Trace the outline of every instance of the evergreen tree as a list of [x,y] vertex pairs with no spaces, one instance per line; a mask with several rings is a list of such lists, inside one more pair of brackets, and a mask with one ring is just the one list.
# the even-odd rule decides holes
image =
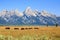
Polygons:
[[57,22],[56,24],[55,24],[57,28],[58,26]]

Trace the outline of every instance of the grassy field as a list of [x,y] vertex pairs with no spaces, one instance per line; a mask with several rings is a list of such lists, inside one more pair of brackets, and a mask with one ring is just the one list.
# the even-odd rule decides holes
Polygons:
[[0,40],[60,40],[60,27],[58,26],[59,27],[51,26],[47,26],[49,27],[45,26],[0,26]]

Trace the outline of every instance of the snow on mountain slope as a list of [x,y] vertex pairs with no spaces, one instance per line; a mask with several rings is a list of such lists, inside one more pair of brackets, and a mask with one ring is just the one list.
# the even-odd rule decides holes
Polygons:
[[25,11],[23,12],[28,16],[37,16],[35,14],[30,7],[27,7]]
[[7,12],[7,10],[3,9],[4,10],[0,12],[0,17],[4,17]]
[[16,8],[15,13],[16,15],[20,17],[24,16],[23,15],[23,13],[18,11]]
[[44,9],[41,13],[42,16],[45,16],[48,17],[46,16],[51,17],[55,18],[57,16],[50,13],[45,10]]
[[57,18],[58,23],[56,24],[60,25],[60,17],[57,17]]
[[4,9],[4,10],[0,12],[0,24],[5,25],[3,24],[7,25],[5,24],[10,25],[23,25],[21,24],[25,25],[23,24],[28,25],[48,25],[46,24],[50,25],[54,25],[57,24],[55,23],[60,24],[60,20],[59,22],[60,18],[60,17],[55,17],[57,16],[50,13],[45,10],[41,11],[41,12],[36,9],[37,10],[33,10],[29,7],[28,6],[24,12],[21,12],[17,10],[18,9],[14,10],[8,11]]

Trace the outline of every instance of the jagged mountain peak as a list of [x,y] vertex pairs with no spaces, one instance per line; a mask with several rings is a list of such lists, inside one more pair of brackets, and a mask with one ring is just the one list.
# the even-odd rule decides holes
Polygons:
[[0,17],[6,16],[4,15],[7,14],[8,11],[6,9],[2,9],[4,10],[0,11]]
[[52,14],[49,14],[46,10],[42,10],[41,13],[41,15],[46,16],[50,16]]
[[12,10],[8,11],[4,9],[4,10],[0,12],[0,24],[3,24],[4,26],[4,22],[6,24],[18,25],[25,24],[37,25],[35,24],[40,25],[47,25],[45,24],[51,25],[55,25],[56,23],[60,24],[60,20],[59,22],[60,18],[60,17],[57,17],[49,12],[45,11],[47,10],[42,10],[41,12],[37,10],[38,9],[33,10],[29,7],[28,6],[24,12],[20,12],[20,11],[16,9],[17,10]]
[[26,9],[26,10],[30,10],[32,8],[28,6]]
[[29,7],[28,6],[25,10],[26,13],[32,12],[32,9]]
[[48,16],[49,17],[53,17],[53,18],[57,16],[53,14],[52,14],[45,10],[43,10],[41,11],[41,15],[42,15],[46,17]]
[[33,10],[29,7],[28,6],[24,12],[27,16],[36,16]]

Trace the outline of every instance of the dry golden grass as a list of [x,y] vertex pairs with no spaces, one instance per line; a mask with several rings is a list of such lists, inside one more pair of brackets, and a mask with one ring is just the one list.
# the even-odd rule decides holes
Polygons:
[[[4,27],[0,26],[0,34],[7,35],[17,36],[22,35],[27,35],[25,34],[29,35],[27,34],[31,35],[38,34],[36,35],[45,34],[52,35],[50,34],[56,35],[60,35],[60,27],[46,27],[34,26],[28,26],[30,27],[26,26],[2,26]],[[8,27],[9,27],[11,29],[4,29]],[[15,28],[20,28],[18,29],[13,29]],[[21,28],[24,28],[22,31]],[[38,28],[39,29],[34,29],[34,28]],[[28,29],[31,28],[33,29]],[[26,28],[27,28],[27,29],[26,30]]]
[[[36,35],[37,36],[42,35],[46,35],[54,37],[60,38],[60,27],[59,26],[57,27],[51,26],[53,27],[49,26],[50,27],[42,26],[0,26],[0,35],[5,35],[5,36],[9,35],[15,37],[20,37],[24,35],[30,35],[31,36]],[[6,28],[10,28],[11,29],[6,29]],[[19,29],[14,29],[14,28],[18,28]],[[25,29],[22,29],[23,28]]]

